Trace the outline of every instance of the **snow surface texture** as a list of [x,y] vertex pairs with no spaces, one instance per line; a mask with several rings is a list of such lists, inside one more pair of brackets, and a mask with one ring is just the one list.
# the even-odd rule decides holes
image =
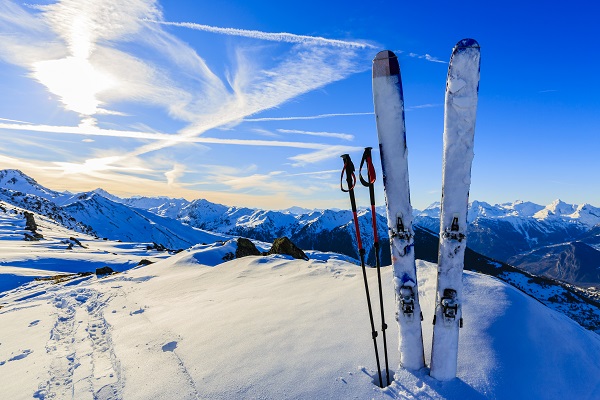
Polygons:
[[[373,61],[373,96],[380,150],[387,209],[387,221],[390,232],[406,236],[402,237],[393,235],[390,244],[396,296],[396,316],[400,332],[400,341],[399,348],[403,367],[413,370],[418,370],[424,366],[424,354],[421,323],[414,250],[414,233],[412,225],[413,212],[410,201],[407,149],[402,86],[397,57],[391,51],[381,51]],[[402,310],[402,296],[400,295],[402,286],[414,292],[414,311],[406,314]],[[398,220],[402,221],[403,231],[399,233]]]
[[[392,385],[384,389],[377,388],[370,334],[364,323],[367,317],[360,266],[321,256],[322,260],[301,261],[282,256],[248,257],[210,267],[231,244],[199,246],[148,266],[99,279],[94,277],[74,283],[52,284],[33,283],[12,291],[2,301],[0,312],[0,383],[2,398],[133,399],[414,399],[592,399],[600,392],[600,338],[510,286],[488,276],[467,272],[464,276],[464,311],[468,318],[460,340],[458,379],[443,383],[429,377],[427,367],[416,372],[398,368]],[[418,261],[421,300],[426,320],[431,320],[435,299],[436,265]],[[391,268],[382,269],[387,312],[394,311]],[[431,324],[423,325],[427,349],[431,343]],[[376,285],[376,270],[368,269],[370,284]],[[399,363],[397,352],[390,352],[392,366]],[[394,323],[390,333],[398,333]],[[398,336],[390,335],[391,344]]]
[[[449,380],[456,376],[457,365],[459,322],[462,317],[462,271],[464,267],[464,257],[467,241],[462,237],[452,237],[447,234],[465,236],[467,225],[468,197],[470,186],[472,161],[474,156],[473,148],[479,79],[480,47],[474,40],[466,39],[456,45],[449,66],[446,91],[442,185],[438,282],[436,309],[436,325],[434,325],[433,354],[431,370],[432,376],[440,380]],[[447,289],[454,290],[458,307],[454,318],[445,318],[441,302]],[[459,225],[455,232],[451,232],[454,218]]]
[[0,201],[0,302],[5,294],[3,292],[38,278],[58,274],[72,274],[82,272],[94,272],[98,268],[108,266],[115,271],[122,271],[134,267],[143,259],[153,261],[170,256],[168,253],[149,249],[146,243],[135,243],[106,241],[70,230],[59,225],[54,221],[38,214],[33,214],[37,227],[36,232],[42,235],[43,239],[39,241],[23,241],[24,234],[31,231],[25,231],[25,210]]

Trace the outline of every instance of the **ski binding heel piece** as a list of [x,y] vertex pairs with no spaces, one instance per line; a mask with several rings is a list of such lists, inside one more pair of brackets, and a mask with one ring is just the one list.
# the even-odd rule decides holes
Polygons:
[[454,289],[450,289],[446,288],[448,289],[444,289],[443,296],[441,300],[442,312],[444,319],[448,322],[455,320],[458,310],[458,303],[456,300],[457,293]]
[[414,314],[415,298],[413,288],[410,286],[401,286],[400,289],[401,305],[403,314],[408,317],[412,318]]

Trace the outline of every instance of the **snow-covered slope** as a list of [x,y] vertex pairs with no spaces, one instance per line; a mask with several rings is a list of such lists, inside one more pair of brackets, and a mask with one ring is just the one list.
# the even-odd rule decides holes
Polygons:
[[113,199],[114,201],[122,203],[132,207],[144,209],[161,216],[177,219],[182,209],[190,204],[190,202],[182,198],[156,197],[147,197],[138,196],[122,199]]
[[28,230],[24,214],[26,210],[4,203],[0,203],[0,299],[7,293],[1,293],[31,281],[37,277],[88,272],[92,272],[107,265],[116,271],[121,271],[137,266],[142,259],[153,261],[170,256],[166,253],[147,248],[146,244],[138,243],[117,242],[99,239],[95,237],[70,230],[58,224],[50,218],[37,214],[31,214],[37,226],[35,232],[40,236],[38,240],[30,241],[23,240],[28,235],[32,236],[32,231]]
[[[600,391],[600,337],[498,280],[474,273],[465,273],[464,326],[460,338],[458,379],[443,384],[428,377],[428,370],[415,371],[397,369],[393,385],[381,390],[373,384],[375,371],[360,267],[337,260],[307,262],[278,256],[244,258],[211,267],[230,243],[222,246],[199,246],[157,263],[100,279],[93,277],[76,283],[51,285],[37,282],[10,292],[0,301],[0,385],[4,397],[12,399],[50,398],[201,399],[350,399],[460,399],[483,398],[506,399],[592,399]],[[436,265],[419,262],[420,295],[426,322],[433,317]],[[390,267],[382,270],[388,316],[393,314],[393,292]],[[397,326],[390,321],[388,340],[392,366],[397,367]],[[431,324],[424,324],[425,347],[430,358]],[[370,283],[375,285],[375,270],[368,269]]]
[[93,227],[94,231],[100,236],[115,240],[119,240],[143,242],[153,242],[174,249],[186,248],[198,243],[211,242],[228,238],[222,235],[215,234],[191,227],[171,218],[163,217],[145,210],[133,208],[110,200],[94,192],[79,194],[76,201],[65,206],[64,210],[77,219]]
[[[600,209],[587,204],[573,205],[557,200],[546,207],[529,202],[518,201],[509,203],[492,205],[479,201],[473,201],[470,205],[468,217],[469,225],[469,247],[483,254],[499,260],[506,261],[510,258],[545,246],[558,244],[577,240],[594,226],[600,222]],[[439,204],[433,204],[415,218],[415,224],[422,226],[434,232],[439,232]]]
[[63,197],[64,193],[57,192],[44,187],[32,178],[26,175],[19,170],[13,169],[7,169],[3,170],[0,170],[0,187],[14,191],[20,192],[37,196],[48,200],[52,200]]

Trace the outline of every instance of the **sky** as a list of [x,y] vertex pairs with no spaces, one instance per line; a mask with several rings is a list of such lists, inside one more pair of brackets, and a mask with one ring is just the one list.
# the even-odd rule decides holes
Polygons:
[[[296,206],[311,208],[349,208],[348,196],[340,191],[341,154],[349,153],[357,163],[365,146],[378,147],[372,99],[371,64],[376,52],[386,49],[398,54],[403,79],[412,205],[419,210],[440,199],[444,91],[449,58],[455,42],[471,36],[481,44],[481,75],[470,198],[495,204],[523,200],[545,205],[558,198],[570,203],[600,205],[600,133],[600,79],[598,75],[600,27],[596,20],[600,7],[592,2],[459,2],[442,2],[324,1],[282,2],[238,0],[194,1],[111,0],[19,2],[0,0],[0,169],[17,168],[51,189],[78,192],[102,188],[118,196],[138,195],[201,198],[228,205],[278,209]],[[376,183],[377,204],[385,204],[380,175]],[[368,205],[368,190],[358,188],[358,205]],[[380,172],[378,151],[373,158]]]

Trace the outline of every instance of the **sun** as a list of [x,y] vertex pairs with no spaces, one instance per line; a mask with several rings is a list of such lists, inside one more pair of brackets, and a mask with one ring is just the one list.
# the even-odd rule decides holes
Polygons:
[[71,56],[63,59],[40,61],[33,64],[33,77],[48,88],[50,92],[58,96],[66,109],[85,115],[92,115],[98,112],[98,108],[101,104],[97,97],[98,93],[107,90],[116,85],[115,79],[109,74],[94,67],[87,58]]

